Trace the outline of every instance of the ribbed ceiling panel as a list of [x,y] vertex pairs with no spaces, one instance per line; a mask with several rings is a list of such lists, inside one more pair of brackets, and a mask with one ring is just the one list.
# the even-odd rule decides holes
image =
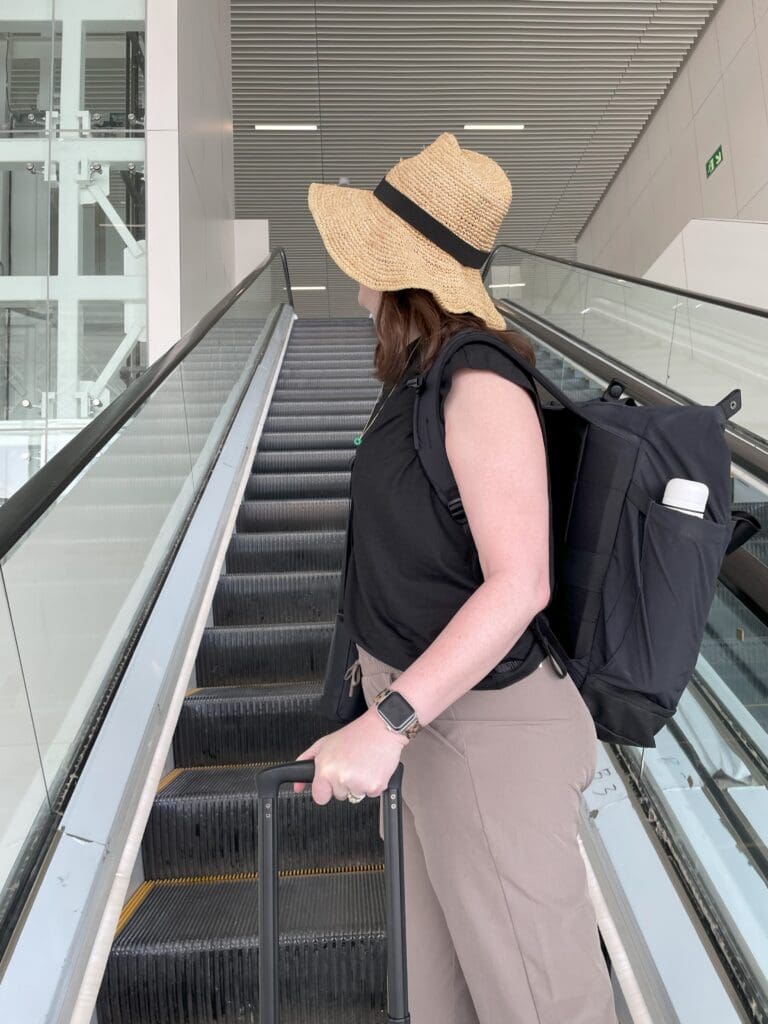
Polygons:
[[[307,316],[361,316],[356,287],[327,257],[306,204],[310,181],[336,182],[345,174],[353,186],[372,189],[391,165],[419,151],[444,130],[454,133],[462,146],[489,154],[505,168],[513,184],[513,201],[497,240],[572,256],[576,236],[640,132],[715,7],[718,0],[519,0],[515,2],[382,2],[346,0],[231,0],[236,216],[270,220],[270,244],[286,246],[293,284],[328,285],[328,292],[296,293],[296,310]],[[252,129],[259,122],[318,123],[317,132],[265,132]],[[524,132],[464,131],[464,123],[524,122]]]

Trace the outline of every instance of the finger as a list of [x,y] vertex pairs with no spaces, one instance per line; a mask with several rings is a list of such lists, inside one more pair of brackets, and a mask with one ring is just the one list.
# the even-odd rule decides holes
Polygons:
[[[319,739],[298,756],[294,761],[299,761],[313,759],[316,753],[316,749],[319,745],[321,739]],[[299,782],[293,784],[293,789],[295,793],[302,793],[307,783],[297,783]]]
[[354,791],[348,785],[336,782],[333,787],[333,795],[336,800],[346,800],[347,796],[350,791]]
[[316,773],[315,779],[312,784],[312,797],[315,802],[320,805],[324,805],[329,802],[333,794],[333,789],[329,780],[322,775]]

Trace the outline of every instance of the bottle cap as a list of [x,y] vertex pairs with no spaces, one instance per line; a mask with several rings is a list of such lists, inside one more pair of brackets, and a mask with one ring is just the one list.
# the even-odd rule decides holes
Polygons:
[[709,495],[709,489],[707,485],[697,481],[680,478],[672,478],[667,483],[662,501],[663,504],[687,512],[698,515],[703,515]]

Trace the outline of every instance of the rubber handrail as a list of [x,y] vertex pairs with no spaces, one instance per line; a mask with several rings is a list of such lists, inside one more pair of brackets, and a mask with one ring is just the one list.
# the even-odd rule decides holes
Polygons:
[[482,277],[484,282],[497,253],[503,249],[519,252],[540,259],[558,263],[580,270],[610,278],[617,281],[630,283],[716,306],[768,319],[768,310],[705,294],[683,289],[623,273],[617,273],[607,269],[532,250],[524,247],[507,243],[500,243],[491,252],[482,270]]
[[19,538],[23,536],[124,424],[134,415],[150,395],[159,387],[276,258],[281,258],[287,291],[288,302],[292,307],[293,301],[286,253],[282,247],[277,247],[214,306],[177,342],[154,362],[93,420],[65,445],[0,507],[0,559],[4,558]]

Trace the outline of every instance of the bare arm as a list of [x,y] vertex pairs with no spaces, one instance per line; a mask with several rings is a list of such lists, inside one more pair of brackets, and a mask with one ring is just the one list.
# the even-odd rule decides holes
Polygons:
[[444,406],[447,454],[460,492],[468,523],[477,549],[484,580],[424,652],[398,678],[391,688],[402,693],[415,709],[422,725],[428,724],[497,665],[549,599],[549,549],[546,459],[538,418],[530,395],[517,385],[488,370],[461,368],[455,372]]

